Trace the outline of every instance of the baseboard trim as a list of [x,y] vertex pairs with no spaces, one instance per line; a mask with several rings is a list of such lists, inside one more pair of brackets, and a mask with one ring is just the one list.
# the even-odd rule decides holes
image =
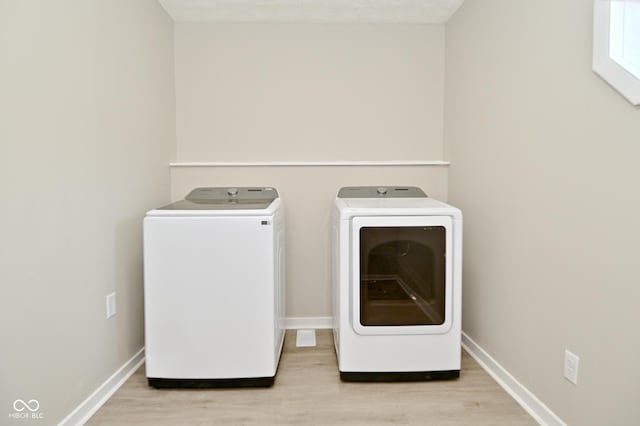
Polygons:
[[285,329],[327,329],[332,328],[333,324],[333,317],[288,317],[285,321]]
[[567,426],[565,423],[531,392],[514,377],[480,346],[464,332],[462,332],[462,346],[495,381],[536,421],[541,425],[556,426]]
[[[123,365],[110,377],[58,424],[58,426],[70,426],[81,425],[87,422],[100,408],[126,381],[144,362],[144,346],[130,359]],[[290,317],[285,319],[285,329],[327,329],[332,328],[333,321],[332,317]]]
[[88,397],[65,418],[57,426],[72,426],[85,424],[100,408],[128,379],[145,361],[144,347],[123,365]]
[[[541,425],[556,426],[568,426],[560,418],[503,367],[486,351],[464,332],[462,332],[462,346],[477,363],[536,421]],[[100,408],[138,369],[145,362],[144,346],[69,414],[57,426],[81,425],[86,423]],[[333,317],[288,317],[285,321],[285,329],[332,329]]]

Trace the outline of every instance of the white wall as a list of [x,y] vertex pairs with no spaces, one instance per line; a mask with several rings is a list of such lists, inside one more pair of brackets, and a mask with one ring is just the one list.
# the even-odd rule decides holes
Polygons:
[[[223,24],[177,23],[175,27],[177,159],[185,162],[232,161],[407,160],[441,160],[442,154],[444,55],[444,27],[440,25],[256,24]],[[270,185],[279,190],[286,204],[288,233],[287,245],[287,315],[294,317],[321,317],[330,315],[329,278],[329,211],[338,188],[347,185],[418,185],[435,197],[446,199],[446,168],[404,167],[253,168],[174,169],[172,173],[172,199],[181,199],[195,186]]]
[[442,109],[444,53],[444,27],[435,25],[263,24],[216,24],[176,23],[177,157],[179,161],[231,161],[393,159],[412,157],[441,159],[442,154]]
[[[640,414],[640,331],[638,242],[640,234],[640,190],[640,168],[636,165],[640,154],[640,113],[591,71],[592,0],[549,1],[467,0],[446,27],[445,145],[451,165],[449,177],[449,200],[465,212],[465,247],[463,329],[563,420],[572,425],[637,424]],[[565,348],[580,356],[579,382],[576,387],[561,376]]]
[[[173,24],[156,1],[100,0],[13,1],[0,0],[0,216],[0,278],[3,304],[0,313],[0,414],[7,423],[14,399],[38,399],[45,424],[56,424],[143,346],[141,222],[145,210],[169,201],[169,164],[175,150],[173,55]],[[105,320],[105,295],[116,291],[118,315],[109,320]]]

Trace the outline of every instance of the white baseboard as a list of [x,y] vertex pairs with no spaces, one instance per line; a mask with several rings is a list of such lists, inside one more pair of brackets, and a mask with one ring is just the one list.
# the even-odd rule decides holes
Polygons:
[[462,346],[495,381],[529,414],[541,425],[556,426],[567,426],[564,422],[533,394],[472,339],[466,333],[462,332]]
[[332,328],[333,322],[333,317],[287,317],[285,323],[285,329],[327,329]]
[[[465,333],[462,331],[462,346],[499,385],[541,425],[558,426],[568,426],[564,422],[492,357],[487,352]],[[57,426],[72,426],[85,424],[99,409],[129,378],[143,364],[145,360],[143,347],[66,417]],[[285,323],[286,329],[332,329],[333,317],[287,317]]]
[[57,426],[72,426],[85,424],[100,408],[126,381],[143,363],[145,359],[143,347],[130,359],[123,365],[65,418]]
[[[126,381],[144,362],[144,347],[122,366],[97,389],[88,397],[66,417],[57,426],[70,426],[81,425],[87,422],[99,409]],[[285,322],[286,329],[327,329],[332,328],[333,321],[332,317],[288,317]]]

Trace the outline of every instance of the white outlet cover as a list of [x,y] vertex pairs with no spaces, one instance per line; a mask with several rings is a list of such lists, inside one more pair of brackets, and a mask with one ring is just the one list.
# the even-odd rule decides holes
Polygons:
[[116,314],[116,297],[115,293],[112,293],[106,296],[106,318],[108,319],[112,317]]
[[573,353],[565,349],[564,366],[564,377],[571,382],[577,386],[579,361],[579,357]]

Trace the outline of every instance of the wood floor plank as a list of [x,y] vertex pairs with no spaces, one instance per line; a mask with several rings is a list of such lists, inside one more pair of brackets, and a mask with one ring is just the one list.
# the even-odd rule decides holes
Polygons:
[[270,388],[213,389],[201,390],[157,390],[148,386],[143,365],[89,421],[89,425],[362,425],[536,425],[535,421],[467,354],[463,352],[461,377],[455,380],[424,382],[368,383],[348,383],[340,381],[330,330],[318,330],[317,335],[317,346],[310,348],[295,348],[295,332],[288,331],[275,385]]

